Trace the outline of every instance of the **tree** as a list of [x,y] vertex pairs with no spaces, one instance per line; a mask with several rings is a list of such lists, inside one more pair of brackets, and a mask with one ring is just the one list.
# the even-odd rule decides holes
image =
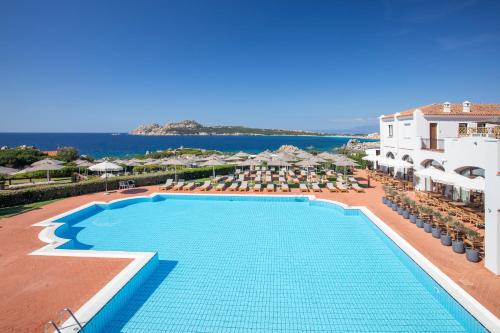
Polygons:
[[37,161],[46,157],[47,155],[39,150],[35,148],[27,147],[19,147],[17,148],[12,148],[4,149],[0,150],[0,165],[10,167],[17,168],[21,168],[31,164]]
[[56,157],[61,160],[66,162],[70,162],[76,160],[79,156],[79,152],[76,148],[72,147],[62,147],[57,150],[57,154]]

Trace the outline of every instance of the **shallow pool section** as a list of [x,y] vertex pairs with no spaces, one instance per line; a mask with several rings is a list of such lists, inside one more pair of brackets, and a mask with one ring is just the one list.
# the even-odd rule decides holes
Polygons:
[[103,332],[412,332],[484,332],[484,328],[389,239],[359,210],[345,210],[337,205],[299,197],[160,195],[150,198],[131,199],[107,205],[95,205],[61,219],[65,224],[57,230],[57,236],[72,239],[60,248],[104,250],[157,251],[160,263],[138,290],[125,300],[113,317],[97,326],[104,327]]

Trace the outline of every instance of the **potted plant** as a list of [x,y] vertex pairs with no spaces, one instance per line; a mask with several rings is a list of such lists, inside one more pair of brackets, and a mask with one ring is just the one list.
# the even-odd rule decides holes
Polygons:
[[422,210],[424,216],[423,217],[424,223],[423,227],[425,232],[430,233],[432,232],[432,221],[433,209],[429,207],[425,206],[424,206]]
[[417,215],[418,215],[416,219],[416,226],[419,228],[423,228],[424,224],[424,220],[423,218],[425,215],[425,211],[426,207],[418,205],[417,206]]
[[382,187],[384,192],[384,197],[383,195],[382,200],[383,204],[387,205],[389,201],[390,201],[388,197],[390,192],[390,190],[389,186],[384,184]]
[[466,257],[468,261],[473,262],[479,262],[480,258],[479,253],[479,249],[474,246],[480,241],[482,237],[481,236],[477,231],[470,229],[466,229],[466,236],[469,241],[470,241],[471,245],[471,246],[466,248]]
[[452,240],[452,248],[455,253],[463,253],[465,252],[465,248],[463,240],[460,235],[463,233],[465,227],[464,226],[461,222],[457,221],[455,221],[453,225],[454,233],[454,238],[456,238]]
[[409,219],[411,223],[416,223],[417,215],[417,206],[418,208],[416,201],[414,200],[409,199],[409,211],[410,211],[409,215]]
[[400,199],[399,198],[399,193],[398,195],[396,191],[394,191],[394,195],[392,204],[391,206],[393,211],[397,211],[398,207],[399,207],[398,203]]
[[441,231],[440,222],[443,218],[443,216],[440,211],[435,211],[433,212],[433,216],[432,223],[433,221],[432,232],[432,236],[435,238],[439,239],[441,236]]
[[455,221],[454,220],[451,216],[447,215],[448,216],[443,217],[441,221],[445,226],[445,230],[441,232],[441,238],[440,236],[441,244],[444,246],[451,246],[452,244],[452,237],[450,233],[450,228],[454,225]]

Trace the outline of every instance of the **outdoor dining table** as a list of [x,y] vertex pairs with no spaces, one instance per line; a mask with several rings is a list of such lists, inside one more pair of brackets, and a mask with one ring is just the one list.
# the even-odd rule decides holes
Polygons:
[[465,207],[466,203],[465,203],[461,201],[451,201],[450,204],[457,207]]

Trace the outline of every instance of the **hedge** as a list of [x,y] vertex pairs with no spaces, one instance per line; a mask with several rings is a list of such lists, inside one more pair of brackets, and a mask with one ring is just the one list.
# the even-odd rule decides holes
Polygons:
[[[92,180],[76,183],[36,186],[29,188],[14,190],[4,190],[0,191],[0,208],[27,204],[40,201],[44,201],[98,192],[105,191],[105,179],[94,179]],[[161,172],[159,173],[123,176],[108,178],[108,190],[114,190],[118,189],[119,181],[131,180],[135,181],[136,186],[141,186],[154,185],[163,183],[169,178],[173,178],[174,172]],[[186,169],[177,172],[178,178],[188,180],[211,177],[213,171],[212,167]],[[228,174],[234,170],[234,166],[221,166],[215,168],[217,174]]]

